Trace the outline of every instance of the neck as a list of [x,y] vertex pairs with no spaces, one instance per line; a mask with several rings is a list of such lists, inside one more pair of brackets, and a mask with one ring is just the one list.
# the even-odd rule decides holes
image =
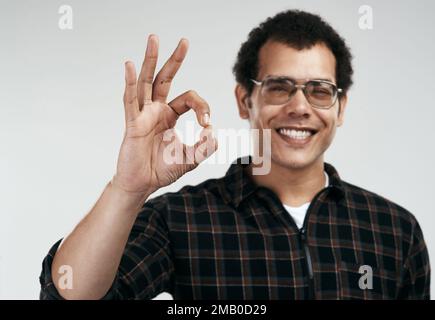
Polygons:
[[319,160],[308,166],[303,168],[291,168],[280,165],[272,161],[270,173],[266,175],[252,175],[252,163],[249,167],[249,172],[253,180],[257,185],[266,187],[275,192],[283,204],[296,207],[312,201],[313,197],[325,186],[326,180],[324,173],[324,167],[323,156]]

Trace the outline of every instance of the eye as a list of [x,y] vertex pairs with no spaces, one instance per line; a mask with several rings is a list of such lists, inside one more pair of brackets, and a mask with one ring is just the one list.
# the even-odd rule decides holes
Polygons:
[[316,97],[317,98],[327,98],[333,96],[333,89],[329,84],[325,83],[311,83],[308,88],[308,90],[312,96]]
[[286,82],[284,81],[280,81],[272,80],[265,84],[266,93],[267,92],[271,94],[288,94],[292,89],[290,85]]
[[285,86],[281,85],[273,85],[268,88],[269,92],[270,91],[278,92],[287,91],[287,88]]
[[330,95],[331,93],[330,91],[324,88],[315,88],[312,92],[317,95]]

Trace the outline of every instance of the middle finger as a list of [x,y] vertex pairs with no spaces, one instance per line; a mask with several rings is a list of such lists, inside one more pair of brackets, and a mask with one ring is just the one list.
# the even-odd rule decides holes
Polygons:
[[159,101],[165,103],[168,95],[171,83],[176,73],[180,67],[186,55],[188,47],[188,43],[187,39],[182,38],[177,47],[171,56],[166,62],[162,68],[157,75],[153,85],[152,101]]

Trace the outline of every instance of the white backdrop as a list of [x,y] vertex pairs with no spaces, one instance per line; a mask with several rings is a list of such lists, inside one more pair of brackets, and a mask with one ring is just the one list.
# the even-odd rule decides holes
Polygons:
[[[238,49],[250,30],[267,17],[285,9],[298,8],[318,13],[328,21],[345,37],[354,54],[355,84],[351,91],[344,126],[339,129],[335,141],[325,156],[338,170],[343,179],[387,197],[413,212],[422,226],[432,261],[435,257],[435,220],[432,205],[434,195],[435,163],[433,120],[435,116],[434,93],[435,22],[433,18],[435,3],[430,1],[266,1],[262,0],[238,1],[80,1],[75,0],[51,1],[0,1],[0,279],[0,299],[37,299],[39,292],[38,278],[42,260],[52,244],[67,234],[92,206],[114,172],[117,156],[123,133],[123,61],[133,59],[137,66],[141,64],[148,34],[155,33],[160,37],[160,67],[183,36],[190,40],[189,52],[172,88],[172,97],[193,88],[210,103],[212,122],[216,128],[247,128],[247,124],[238,118],[233,91],[235,83],[231,71]],[[185,184],[195,184],[207,178],[223,176],[229,164],[212,165],[206,163],[167,188],[159,190],[157,194],[178,189]],[[368,4],[373,10],[373,29],[365,30],[359,27],[359,7]],[[58,12],[60,5],[69,5],[73,11],[72,30],[61,30],[58,23],[61,16]],[[177,127],[183,128],[183,119]],[[193,115],[183,118],[193,120]]]

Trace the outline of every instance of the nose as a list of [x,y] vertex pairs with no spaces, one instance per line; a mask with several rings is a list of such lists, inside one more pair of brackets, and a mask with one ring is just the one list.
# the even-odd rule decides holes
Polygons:
[[301,117],[305,117],[305,118],[309,117],[311,112],[312,112],[310,103],[307,100],[304,93],[303,93],[302,89],[298,88],[298,89],[290,100],[285,106],[285,111],[288,115],[288,116],[296,118]]

